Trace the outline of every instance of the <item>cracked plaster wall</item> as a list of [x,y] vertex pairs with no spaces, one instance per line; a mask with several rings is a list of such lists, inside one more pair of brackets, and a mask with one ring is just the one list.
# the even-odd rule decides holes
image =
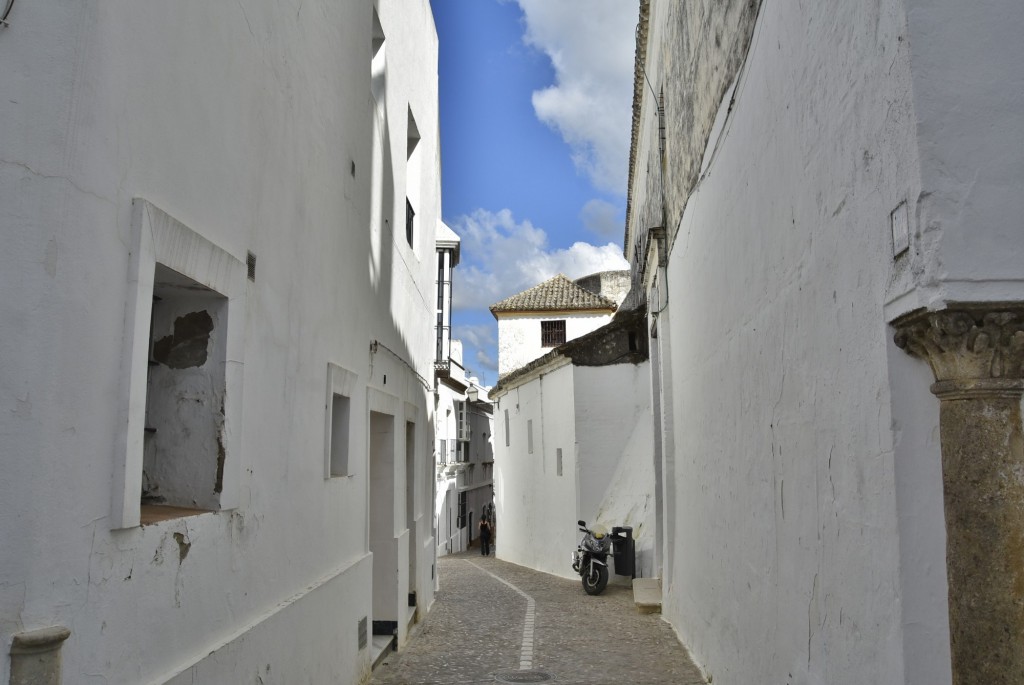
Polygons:
[[[427,0],[376,1],[388,40],[384,84],[388,107],[370,105],[371,3],[259,0],[223,3],[85,2],[16,4],[0,41],[0,224],[6,244],[0,255],[0,433],[4,442],[5,476],[0,483],[0,651],[5,652],[14,632],[64,624],[72,635],[62,646],[65,680],[78,683],[189,681],[188,671],[196,682],[259,682],[295,682],[356,681],[368,666],[367,652],[356,649],[356,621],[369,613],[366,529],[366,390],[378,387],[414,407],[423,462],[416,501],[430,502],[431,405],[416,373],[428,377],[433,348],[433,225],[424,219],[416,253],[390,228],[404,218],[406,127],[410,107],[422,132],[437,131],[436,37]],[[111,531],[112,472],[117,442],[132,199],[146,198],[244,263],[247,250],[258,256],[255,282],[248,283],[239,509]],[[352,451],[358,465],[352,478],[323,479],[326,362],[349,368],[359,379],[353,397]],[[424,134],[419,217],[439,214],[438,140]],[[418,513],[416,585],[424,611],[432,600],[430,511]],[[405,512],[405,483],[395,482],[396,509]],[[320,630],[326,613],[341,626],[335,634]],[[367,353],[374,338],[398,353]],[[0,657],[0,683],[8,679],[8,660]]]
[[[652,1],[646,71],[655,91],[666,85],[668,266],[658,282],[668,335],[671,375],[664,379],[674,446],[665,456],[667,530],[663,612],[714,683],[946,683],[950,682],[941,479],[938,469],[937,404],[928,393],[928,367],[894,354],[887,322],[898,311],[953,292],[952,279],[967,280],[972,298],[996,292],[1019,298],[1019,274],[1006,271],[1024,240],[1016,202],[980,160],[986,154],[1011,185],[1019,176],[1019,160],[991,146],[1019,141],[1019,88],[1006,93],[993,82],[1020,80],[1006,65],[1019,60],[1019,41],[982,39],[981,30],[1008,21],[994,36],[1019,29],[1020,10],[1001,2],[993,10],[893,0],[822,5],[810,3],[679,3]],[[657,119],[645,78],[629,222],[634,232],[660,223],[662,204]],[[910,205],[910,251],[894,260],[889,214],[903,200]],[[928,205],[924,221],[916,202],[951,180],[974,196],[955,205]],[[970,102],[941,78],[969,79]],[[962,117],[959,110],[983,113],[980,126]]]

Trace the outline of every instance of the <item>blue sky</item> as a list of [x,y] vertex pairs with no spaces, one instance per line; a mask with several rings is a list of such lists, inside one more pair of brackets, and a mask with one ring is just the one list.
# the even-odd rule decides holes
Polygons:
[[431,0],[440,43],[439,72],[442,157],[443,219],[462,239],[462,260],[455,272],[453,337],[464,341],[464,365],[489,386],[497,380],[496,323],[486,306],[561,272],[573,278],[604,269],[627,268],[621,255],[631,114],[634,36],[639,4],[631,0]]

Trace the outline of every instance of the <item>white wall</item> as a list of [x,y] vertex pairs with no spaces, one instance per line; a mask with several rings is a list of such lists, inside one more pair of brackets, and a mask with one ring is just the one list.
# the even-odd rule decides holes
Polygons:
[[591,523],[600,522],[610,530],[615,526],[629,526],[633,528],[636,550],[636,575],[642,577],[654,576],[653,555],[656,521],[655,516],[652,418],[650,406],[650,364],[621,364],[598,367],[578,367],[574,369],[579,476],[579,516]]
[[[495,502],[498,525],[497,555],[500,559],[563,577],[573,577],[569,556],[577,545],[577,465],[575,450],[573,366],[566,364],[524,385],[513,388],[498,398],[496,408]],[[558,475],[556,467],[556,451],[559,447],[563,453],[563,475]],[[505,446],[504,413],[509,412],[509,446]],[[528,427],[531,420],[533,428],[533,452],[529,450]]]
[[[887,347],[891,336],[883,310],[887,285],[894,272],[889,215],[900,202],[917,196],[918,173],[908,53],[901,4],[856,2],[810,8],[764,2],[732,103],[727,93],[703,160],[704,173],[681,214],[669,214],[671,249],[667,272],[667,311],[660,315],[661,342],[668,340],[668,440],[663,471],[671,530],[666,540],[664,613],[707,674],[725,685],[767,681],[840,684],[904,682],[903,589],[911,579],[902,575]],[[653,3],[648,73],[656,89],[681,75],[662,71],[687,66],[661,61],[677,42],[660,42],[680,24],[672,2]],[[657,127],[647,100],[638,170],[657,154]],[[684,113],[669,108],[669,157]],[[656,190],[658,167],[651,164],[652,176],[640,183]],[[633,197],[635,210],[654,198]],[[935,417],[919,413],[914,420],[932,422]],[[931,503],[940,493],[919,494]]]
[[[581,519],[610,528],[620,525],[631,525],[638,540],[638,562],[651,576],[654,527],[653,466],[648,364],[623,364],[599,367],[578,367],[564,363],[499,393],[495,416],[496,502],[501,538],[497,553],[502,559],[564,577],[574,577],[567,554],[575,549],[580,535],[574,521]],[[509,446],[505,445],[504,412],[509,411]],[[529,452],[528,427],[532,420],[534,436],[533,454]],[[558,449],[562,449],[562,474],[558,475]]]
[[[439,211],[436,68],[437,41],[427,0],[380,0],[376,3],[286,2],[259,0],[231,6],[189,1],[172,5],[147,1],[134,3],[18,4],[0,38],[0,222],[7,247],[0,254],[0,423],[7,469],[0,487],[0,648],[17,632],[60,623],[73,631],[63,650],[67,682],[163,682],[193,669],[202,682],[240,682],[262,672],[285,682],[355,681],[369,669],[368,651],[356,648],[356,621],[369,615],[367,435],[369,387],[393,397],[400,455],[405,455],[405,421],[416,424],[415,530],[407,530],[405,462],[399,458],[390,499],[395,509],[395,540],[422,555],[410,582],[406,565],[395,582],[417,586],[422,611],[430,607],[433,546],[429,523],[431,404],[418,377],[431,375],[434,264],[432,221]],[[257,256],[256,280],[245,284],[244,365],[229,359],[228,372],[242,373],[237,508],[114,531],[112,479],[117,465],[123,346],[131,342],[125,323],[133,198],[143,197],[243,263],[249,250]],[[352,476],[324,479],[325,404],[328,361],[358,378],[351,399]],[[405,125],[411,107],[420,128],[426,169],[420,194],[423,236],[415,251],[404,244]],[[387,34],[385,79],[371,104],[370,28],[375,3]],[[6,682],[9,666],[0,659],[0,682]]]
[[1024,155],[1020,154],[1024,139],[1024,43],[1019,38],[1024,28],[1024,6],[1016,0],[995,0],[980,8],[951,0],[903,0],[906,13],[905,40],[909,45],[918,152],[921,168],[920,193],[910,197],[913,243],[909,272],[893,280],[887,312],[890,318],[921,306],[938,307],[942,301],[1014,301],[1024,299],[1024,273],[1020,267],[1020,249],[1024,228]]
[[542,316],[535,314],[526,314],[522,315],[502,313],[498,318],[498,333],[499,375],[503,375],[519,368],[536,359],[548,354],[554,348],[541,346],[541,321],[566,320],[566,341],[574,339],[592,331],[609,322],[612,314],[577,313],[565,312]]

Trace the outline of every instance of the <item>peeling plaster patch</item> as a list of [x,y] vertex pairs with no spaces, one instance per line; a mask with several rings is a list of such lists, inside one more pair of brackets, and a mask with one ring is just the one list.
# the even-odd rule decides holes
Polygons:
[[191,542],[188,542],[185,534],[176,531],[173,535],[179,549],[179,564],[184,561],[188,554],[191,546]]
[[153,347],[153,359],[171,368],[180,369],[203,366],[207,360],[210,335],[213,330],[213,319],[207,311],[200,310],[175,319],[173,334],[156,341]]

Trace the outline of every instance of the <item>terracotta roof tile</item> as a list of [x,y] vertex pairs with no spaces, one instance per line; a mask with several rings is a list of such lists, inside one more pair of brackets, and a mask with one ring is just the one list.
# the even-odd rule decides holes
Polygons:
[[585,290],[563,275],[560,274],[540,284],[503,300],[491,306],[490,311],[496,316],[500,312],[549,311],[563,311],[616,310],[616,303],[609,299]]

